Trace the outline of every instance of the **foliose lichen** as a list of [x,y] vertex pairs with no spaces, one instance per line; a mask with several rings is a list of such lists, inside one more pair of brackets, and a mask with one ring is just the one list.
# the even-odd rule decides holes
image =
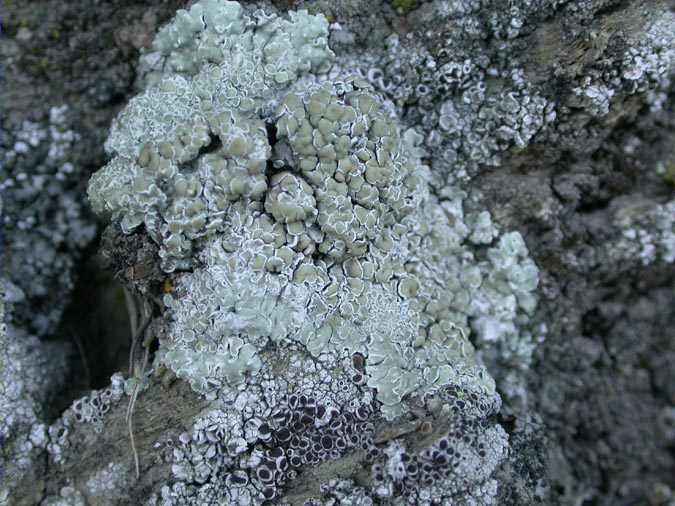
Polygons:
[[[538,274],[518,233],[505,234],[482,261],[463,242],[490,242],[497,233],[485,212],[471,229],[463,222],[462,193],[449,188],[439,201],[427,189],[428,172],[397,122],[359,79],[303,86],[304,90],[276,94],[276,109],[238,103],[224,106],[220,93],[193,95],[196,86],[222,90],[232,83],[232,62],[214,67],[197,51],[204,68],[170,65],[196,77],[186,78],[171,72],[132,101],[117,120],[106,146],[119,155],[91,179],[89,195],[96,211],[113,210],[126,232],[142,223],[161,246],[168,271],[199,258],[203,266],[178,278],[176,297],[165,297],[174,324],[160,349],[160,359],[201,393],[235,383],[261,367],[257,351],[272,343],[299,342],[316,355],[324,351],[345,349],[368,356],[370,382],[389,417],[402,413],[401,399],[451,382],[478,381],[489,391],[495,388],[492,379],[474,360],[469,317],[484,344],[519,340],[515,319],[534,310],[533,292]],[[243,36],[232,22],[242,19],[241,10],[225,3],[220,14],[234,31],[221,34],[221,47],[230,47]],[[172,112],[158,128],[145,132],[154,115],[163,115],[169,103]],[[327,60],[330,49],[317,50],[325,37],[302,40]],[[260,95],[239,84],[240,93],[246,99]],[[201,253],[193,252],[192,240],[201,239]],[[210,111],[198,126],[194,122],[200,111]],[[187,41],[181,59],[195,52]],[[289,30],[293,25],[275,23],[275,30]],[[214,3],[195,6],[194,16]],[[260,27],[245,34],[255,40]],[[156,106],[146,114],[141,102]],[[215,148],[200,154],[200,149],[212,143]],[[268,140],[267,129],[273,129],[276,137]],[[191,134],[179,140],[181,129]],[[259,52],[247,54],[255,62]],[[263,74],[259,83],[270,82]],[[163,100],[152,96],[167,93]]]
[[[91,178],[88,195],[96,212],[109,213],[125,234],[143,227],[160,248],[162,267],[172,279],[163,301],[168,324],[155,359],[212,401],[208,411],[166,451],[175,478],[150,503],[177,504],[220,502],[255,504],[278,498],[302,466],[323,464],[360,448],[368,452],[375,486],[366,493],[382,499],[395,496],[430,504],[452,494],[494,497],[490,476],[508,449],[504,431],[487,420],[501,405],[494,381],[484,366],[502,363],[528,364],[533,345],[523,326],[535,309],[538,272],[519,233],[501,233],[487,211],[464,214],[465,192],[451,185],[432,193],[420,133],[403,127],[394,108],[365,81],[333,68],[325,18],[300,12],[285,19],[258,11],[248,15],[237,3],[202,0],[161,30],[150,53],[143,57],[145,89],[118,115],[105,146],[113,160]],[[424,447],[408,450],[400,440],[384,447],[375,434],[375,423],[394,420],[405,414],[438,409],[456,413],[463,423],[431,437]],[[419,461],[420,469],[397,469],[407,459]],[[447,447],[457,448],[457,455],[440,456]]]
[[343,83],[350,91],[338,92],[335,86],[327,84],[284,98],[278,110],[275,170],[270,179],[271,189],[264,195],[231,203],[224,230],[207,243],[199,258],[205,266],[178,277],[175,296],[164,297],[174,322],[160,350],[161,359],[200,392],[240,381],[242,375],[259,369],[258,351],[270,343],[299,342],[313,355],[345,349],[368,357],[369,386],[375,388],[388,416],[401,414],[401,399],[449,383],[461,383],[464,378],[495,388],[488,374],[474,363],[473,348],[467,337],[471,331],[470,320],[486,345],[519,339],[515,319],[534,310],[533,292],[537,283],[537,272],[518,233],[505,234],[480,262],[464,244],[472,234],[462,219],[461,194],[449,194],[442,204],[425,189],[425,169],[400,137],[398,126],[384,113],[375,96],[351,83]]
[[[220,228],[229,202],[242,196],[255,197],[266,190],[264,172],[269,148],[265,126],[260,117],[283,91],[305,74],[325,70],[333,55],[327,45],[327,22],[322,16],[310,16],[304,11],[290,14],[288,20],[258,11],[248,16],[238,3],[212,0],[197,3],[188,11],[180,11],[175,20],[157,35],[152,55],[145,55],[148,66],[145,91],[132,99],[114,122],[105,148],[114,159],[91,179],[89,190],[90,201],[96,213],[108,212],[120,221],[124,231],[129,232],[143,224],[150,235],[160,244],[164,268],[168,271],[188,266],[193,252],[192,241],[212,235]],[[196,156],[207,150],[211,156]]]

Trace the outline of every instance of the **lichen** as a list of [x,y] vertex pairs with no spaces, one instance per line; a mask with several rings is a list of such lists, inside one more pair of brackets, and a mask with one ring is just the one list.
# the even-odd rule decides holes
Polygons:
[[3,117],[0,128],[0,191],[3,195],[4,207],[2,226],[7,238],[2,253],[8,279],[23,291],[23,299],[15,303],[12,319],[32,333],[42,336],[54,332],[69,300],[68,294],[73,289],[75,264],[81,252],[94,238],[96,231],[93,219],[82,199],[82,169],[77,163],[80,135],[72,124],[71,113],[66,105],[50,107],[48,117],[41,121],[17,120]]
[[[174,504],[221,502],[256,504],[278,497],[302,466],[322,464],[360,448],[367,450],[377,484],[369,493],[376,497],[416,497],[420,505],[440,500],[448,494],[495,495],[490,477],[509,447],[502,429],[485,421],[500,408],[499,395],[485,365],[527,368],[534,344],[524,327],[535,308],[538,273],[518,232],[501,233],[486,210],[464,214],[465,192],[451,185],[432,192],[433,174],[421,158],[426,155],[423,135],[402,125],[395,108],[363,79],[346,76],[343,68],[332,69],[324,18],[289,12],[289,20],[257,12],[248,17],[236,3],[201,0],[160,32],[150,53],[143,56],[145,89],[118,115],[105,146],[113,160],[91,178],[88,195],[96,212],[109,213],[125,234],[143,228],[159,246],[163,269],[172,276],[164,301],[167,330],[161,334],[156,359],[210,400],[209,408],[166,454],[175,478],[149,503]],[[375,422],[399,420],[402,415],[440,408],[455,411],[464,425],[448,429],[448,438],[465,438],[459,471],[449,457],[443,474],[377,474],[378,465],[393,469],[405,448],[397,441],[385,452],[375,441]],[[417,451],[420,464],[434,461],[439,436]],[[527,102],[543,115],[545,103]],[[301,61],[288,55],[308,53]]]
[[[96,231],[83,205],[77,152],[83,144],[66,106],[51,108],[49,120],[2,118],[0,189],[8,204],[2,219],[10,237],[2,243],[3,260],[0,335],[0,503],[10,502],[14,485],[35,489],[35,503],[63,506],[148,500],[147,504],[427,505],[484,505],[517,503],[515,489],[531,489],[520,500],[544,500],[544,450],[532,441],[552,427],[524,430],[531,417],[518,412],[507,436],[502,426],[514,411],[512,392],[539,395],[539,407],[561,419],[560,381],[590,371],[601,380],[607,360],[602,344],[582,336],[547,348],[560,363],[544,355],[542,369],[554,378],[531,391],[523,386],[537,340],[531,335],[539,274],[520,233],[506,229],[526,224],[550,270],[545,289],[553,339],[608,327],[595,321],[619,316],[630,292],[606,299],[618,273],[629,272],[627,286],[648,266],[657,279],[675,259],[675,207],[652,176],[634,172],[661,154],[662,132],[672,126],[668,104],[675,58],[675,16],[660,2],[533,0],[383,0],[371,16],[360,2],[314,2],[307,11],[271,14],[225,0],[196,0],[161,30],[135,70],[140,91],[116,117],[105,146],[111,161],[90,180],[89,197],[95,212],[113,218],[103,248],[128,289],[137,289],[153,308],[149,369],[187,382],[199,396],[156,380],[146,415],[171,411],[179,394],[184,405],[142,434],[141,470],[152,470],[134,482],[126,447],[73,477],[113,432],[120,434],[123,396],[146,381],[114,375],[108,388],[81,394],[52,424],[45,423],[45,399],[64,382],[68,348],[41,339],[55,331],[68,300],[79,252]],[[612,424],[584,418],[584,403],[576,403],[569,416],[607,436],[571,467],[577,476],[589,471],[599,477],[562,484],[560,495],[600,495],[593,483],[631,452],[612,447]],[[87,89],[96,106],[95,123],[106,114],[98,107],[127,93],[129,82],[91,68],[64,82],[68,90]],[[641,402],[652,388],[668,395],[668,353],[651,365],[647,340],[634,377]],[[123,26],[114,36],[120,51],[94,52],[92,59],[130,74]],[[8,50],[22,56],[40,31],[22,27]],[[142,9],[144,20],[133,24],[146,38],[165,7]],[[634,498],[637,486],[620,476],[603,488]],[[581,309],[601,295],[606,301],[588,315],[568,307],[582,289]],[[629,320],[612,341],[650,334]],[[672,441],[673,412],[669,408],[654,424]],[[587,290],[579,272],[603,277],[601,290]],[[614,366],[627,350],[604,342]],[[90,39],[85,22],[73,24],[85,30],[66,54]],[[666,502],[671,493],[656,486],[651,502]],[[647,296],[636,313],[655,314]],[[599,388],[591,403],[614,401]],[[673,180],[673,167],[663,165],[656,174]],[[640,133],[616,144],[637,122]],[[502,417],[499,390],[510,402]],[[627,188],[632,177],[644,199]],[[152,451],[147,439],[161,432]],[[78,107],[91,102],[74,95]],[[663,288],[661,306],[671,300]],[[651,279],[640,290],[654,290]]]
[[[221,227],[228,202],[241,196],[254,197],[267,189],[267,183],[263,175],[269,149],[264,123],[259,119],[261,112],[270,108],[283,90],[309,72],[322,72],[331,61],[332,53],[327,45],[327,22],[322,16],[310,16],[304,11],[289,13],[289,20],[259,12],[247,16],[237,2],[199,1],[188,11],[179,11],[175,21],[160,32],[155,40],[153,58],[147,55],[144,61],[150,61],[145,91],[131,100],[114,122],[105,147],[114,159],[91,179],[88,195],[95,211],[112,213],[127,234],[143,223],[147,231],[162,246],[163,266],[168,271],[189,266],[195,240],[212,235]],[[210,150],[210,156],[196,157],[201,151]]]
[[[257,37],[267,38],[270,31],[287,41],[295,39],[292,22],[256,14],[253,22],[231,3],[202,2],[182,14],[159,35],[154,47],[168,60],[168,71],[134,99],[116,120],[106,146],[116,157],[92,178],[88,193],[96,211],[111,211],[127,234],[141,224],[160,245],[166,271],[199,263],[192,273],[178,276],[175,294],[164,297],[172,327],[160,344],[159,359],[202,394],[237,384],[260,369],[260,351],[269,344],[302,343],[315,357],[327,351],[360,353],[368,358],[368,384],[376,390],[386,416],[395,417],[405,411],[402,401],[448,384],[478,383],[488,392],[495,390],[493,381],[475,357],[469,334],[473,331],[487,361],[495,362],[495,354],[527,362],[532,348],[527,334],[520,335],[517,324],[534,310],[537,272],[518,233],[505,234],[484,258],[477,258],[470,243],[490,245],[498,233],[486,211],[464,221],[461,191],[447,187],[440,199],[428,191],[429,169],[420,161],[419,136],[406,132],[364,81],[351,79],[313,84],[299,81],[288,91],[289,80],[269,79],[268,69],[256,69],[264,59]],[[302,71],[322,71],[331,54],[319,29],[310,29],[314,36],[300,39],[318,55]],[[259,81],[236,82],[237,96],[229,103],[224,89],[235,85],[234,61],[259,76]],[[246,55],[222,62],[220,53],[245,40]],[[323,20],[303,15],[306,23],[326,28]],[[199,25],[202,14],[221,20]],[[293,81],[299,79],[295,63],[289,62]],[[229,27],[214,39],[218,23]],[[218,50],[201,52],[202,43]]]
[[608,256],[614,259],[628,261],[637,261],[641,264],[646,266],[658,261],[665,263],[675,263],[675,199],[661,204],[657,204],[650,201],[636,200],[620,207],[617,203],[613,221],[621,236],[607,245]]
[[56,343],[43,343],[35,336],[16,326],[12,316],[14,304],[21,303],[24,296],[21,290],[5,278],[0,278],[0,343],[0,502],[8,501],[14,489],[26,475],[34,471],[35,460],[43,453],[48,443],[48,427],[43,418],[44,406],[50,395],[64,384],[68,350]]
[[[300,343],[316,356],[327,351],[361,353],[368,358],[369,385],[377,390],[384,412],[391,417],[403,413],[402,400],[411,395],[419,396],[445,384],[476,380],[490,392],[495,388],[488,374],[475,363],[469,319],[486,349],[494,345],[494,354],[508,351],[527,361],[532,348],[521,339],[515,320],[534,311],[537,272],[518,233],[505,234],[480,262],[469,251],[470,237],[490,243],[494,232],[488,216],[476,221],[476,234],[462,220],[461,193],[447,195],[448,200],[441,203],[426,189],[425,168],[400,136],[400,127],[385,113],[375,96],[348,82],[337,86],[325,85],[283,98],[276,120],[277,142],[273,147],[275,171],[267,194],[232,203],[224,229],[206,245],[200,258],[206,266],[179,277],[175,294],[164,297],[174,323],[160,350],[160,358],[201,393],[242,381],[243,374],[256,372],[261,365],[257,355],[268,344]],[[277,187],[285,181],[287,190],[280,195]]]

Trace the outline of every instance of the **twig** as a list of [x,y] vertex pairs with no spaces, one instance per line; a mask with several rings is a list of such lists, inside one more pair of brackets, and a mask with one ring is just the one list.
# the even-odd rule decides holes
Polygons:
[[135,296],[125,287],[122,288],[124,293],[127,310],[129,317],[131,334],[132,336],[136,335],[136,331],[138,322],[138,313],[137,302]]
[[131,445],[134,461],[136,474],[136,478],[140,479],[140,466],[138,453],[135,444],[135,439],[133,429],[133,415],[140,385],[143,379],[149,356],[149,347],[146,347],[144,351],[144,356],[139,376],[134,386],[127,410],[127,422]]
[[[130,441],[135,464],[136,478],[140,479],[140,467],[139,458],[135,443],[135,438],[133,428],[133,414],[141,383],[143,381],[149,357],[149,346],[152,341],[151,335],[144,336],[152,319],[152,308],[149,303],[144,301],[142,320],[140,326],[138,324],[138,303],[136,299],[130,292],[125,289],[125,295],[127,302],[127,308],[130,313],[130,319],[132,331],[131,343],[129,355],[129,377],[133,376],[136,380],[132,392],[129,403],[127,407],[126,418]],[[143,360],[139,370],[136,366],[135,361],[135,351],[139,344],[144,348]]]
[[138,305],[135,297],[125,286],[123,289],[127,311],[129,317],[131,336],[131,343],[129,355],[129,369],[128,374],[130,378],[133,373],[133,366],[138,323]]
[[135,359],[135,351],[138,347],[139,344],[143,344],[145,340],[141,338],[147,329],[151,321],[151,312],[147,311],[146,307],[146,313],[137,334],[132,335],[132,339],[131,344],[129,355],[129,376],[133,375],[133,370]]

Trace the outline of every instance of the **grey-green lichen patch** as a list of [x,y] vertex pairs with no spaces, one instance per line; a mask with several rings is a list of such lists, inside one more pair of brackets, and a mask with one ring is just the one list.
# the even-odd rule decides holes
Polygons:
[[533,311],[538,274],[518,233],[504,234],[482,259],[476,258],[470,246],[472,242],[490,243],[497,232],[485,214],[464,222],[462,205],[463,193],[449,188],[440,199],[427,191],[427,171],[401,134],[398,122],[387,115],[378,98],[352,80],[335,86],[326,84],[284,97],[278,109],[276,123],[277,135],[270,186],[263,195],[233,202],[220,232],[209,240],[199,257],[204,267],[179,277],[175,294],[164,297],[173,323],[159,350],[161,359],[200,392],[211,392],[223,386],[232,387],[260,369],[259,353],[269,345],[302,344],[313,356],[346,351],[366,356],[367,384],[376,390],[384,415],[391,418],[405,412],[404,400],[429,393],[446,385],[479,385],[487,392],[494,392],[494,382],[476,359],[468,336],[474,330],[482,347],[497,353],[501,346],[527,360],[531,349],[515,325]]
[[530,337],[519,330],[533,309],[538,274],[518,233],[500,235],[486,211],[464,216],[462,191],[448,186],[436,196],[429,192],[430,171],[421,161],[420,134],[403,128],[364,80],[351,78],[322,84],[301,77],[326,71],[333,55],[326,43],[327,26],[324,17],[292,12],[287,19],[258,13],[248,17],[237,3],[203,0],[180,15],[156,37],[154,58],[144,57],[146,89],[117,117],[106,146],[114,159],[91,179],[88,196],[97,213],[111,213],[127,234],[142,225],[159,245],[164,271],[194,269],[177,277],[175,291],[164,298],[171,327],[159,346],[158,358],[199,392],[211,394],[235,386],[261,370],[261,351],[298,343],[316,357],[345,352],[366,356],[367,384],[376,390],[383,414],[390,419],[407,411],[406,402],[450,385],[478,387],[490,396],[496,387],[482,364],[505,360],[526,363],[532,350]]
[[128,494],[129,485],[128,480],[128,466],[119,462],[109,462],[107,466],[101,468],[91,474],[90,478],[86,481],[85,488],[86,494],[91,502],[99,501],[103,503],[115,501],[123,501],[129,499]]
[[649,265],[657,261],[668,263],[675,263],[675,199],[659,205],[645,200],[638,200],[615,209],[613,223],[620,232],[620,237],[607,245],[608,256],[613,259],[638,261],[643,265]]
[[41,504],[48,506],[85,506],[87,504],[83,495],[79,490],[71,486],[65,486],[60,490],[58,495],[52,495],[45,498]]
[[327,46],[328,26],[324,17],[309,15],[306,10],[289,12],[289,20],[258,11],[250,17],[245,14],[241,5],[237,2],[217,0],[202,0],[191,7],[189,11],[179,10],[173,22],[161,29],[153,43],[153,52],[141,61],[148,64],[148,81],[160,79],[167,73],[197,75],[204,63],[218,65],[247,60],[241,70],[281,85],[296,80],[300,74],[313,70],[325,70],[327,62],[332,54]]
[[159,33],[154,44],[154,58],[143,58],[148,66],[145,90],[131,101],[115,120],[105,146],[113,157],[109,164],[95,174],[90,183],[88,194],[95,212],[112,214],[127,234],[143,224],[151,237],[160,244],[164,270],[189,267],[195,240],[211,235],[220,228],[230,202],[242,197],[257,199],[268,188],[264,172],[269,150],[263,118],[267,117],[281,93],[305,74],[325,71],[333,56],[327,45],[327,21],[321,16],[313,16],[304,11],[289,13],[289,20],[259,12],[248,16],[238,3],[215,0],[201,0],[188,11],[179,11],[176,19]]
[[41,337],[54,332],[70,299],[68,295],[73,288],[75,264],[81,252],[95,237],[96,229],[91,216],[82,200],[83,171],[78,161],[82,149],[81,136],[73,124],[73,116],[67,105],[49,107],[47,118],[34,117],[32,121],[24,117],[15,118],[11,115],[4,115],[0,120],[0,192],[4,201],[0,250],[7,278],[21,289],[24,295],[21,301],[14,304],[13,321]]
[[480,348],[483,361],[494,371],[505,365],[515,369],[526,369],[529,365],[535,343],[529,331],[525,330],[528,319],[536,307],[535,291],[538,284],[538,269],[529,257],[525,244],[519,233],[511,232],[501,236],[496,245],[488,250],[487,258],[479,268],[485,272],[479,291],[474,292],[471,303],[472,327],[474,331],[474,342]]

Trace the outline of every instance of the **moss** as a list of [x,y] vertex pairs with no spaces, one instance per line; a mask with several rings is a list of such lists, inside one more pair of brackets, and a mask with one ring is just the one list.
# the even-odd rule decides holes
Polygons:
[[417,0],[392,0],[392,6],[399,12],[403,14],[407,14],[416,8],[418,4]]
[[667,161],[666,163],[664,177],[665,181],[674,187],[675,187],[675,158]]

